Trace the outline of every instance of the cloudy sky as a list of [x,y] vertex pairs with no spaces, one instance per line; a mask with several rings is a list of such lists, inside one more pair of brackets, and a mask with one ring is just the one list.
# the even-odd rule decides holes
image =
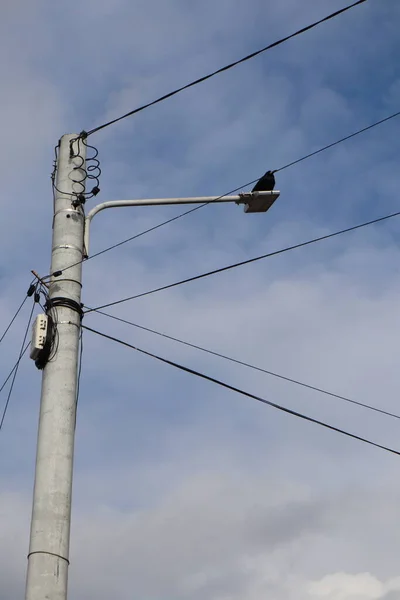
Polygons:
[[[69,596],[73,600],[260,600],[396,600],[400,599],[399,458],[286,415],[86,332],[77,430]],[[344,0],[205,0],[198,2],[179,0],[85,0],[73,6],[48,0],[3,0],[0,28],[1,120],[0,321],[5,327],[24,296],[34,269],[45,275],[49,270],[52,206],[50,183],[54,146],[62,134],[89,129],[272,42],[345,5]],[[399,4],[394,0],[369,0],[365,4],[257,58],[90,138],[100,152],[102,171],[99,200],[222,194],[400,109]],[[269,370],[399,414],[398,366],[400,222],[395,220],[115,307],[112,314]],[[395,120],[277,175],[281,197],[266,215],[247,215],[233,204],[208,207],[88,262],[84,269],[83,301],[89,305],[99,305],[380,216],[398,211],[399,122]],[[28,358],[23,361],[0,438],[0,600],[23,597],[28,541],[41,375]],[[87,315],[85,324],[279,403],[399,450],[400,422],[237,365],[100,316]],[[108,210],[93,221],[91,252],[95,252],[180,213],[176,207]],[[0,348],[1,380],[14,364],[31,308],[27,305]]]

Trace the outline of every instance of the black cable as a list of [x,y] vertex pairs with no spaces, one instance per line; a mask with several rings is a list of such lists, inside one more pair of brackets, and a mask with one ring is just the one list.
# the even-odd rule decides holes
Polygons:
[[44,277],[43,280],[47,280],[52,276],[57,277],[62,275],[67,270],[84,262],[86,262],[107,252],[125,244],[168,224],[200,209],[208,205],[216,202],[220,199],[258,181],[257,179],[227,192],[224,194],[188,210],[174,217],[173,217],[137,234],[104,249],[84,259],[66,267],[60,271]]
[[82,370],[83,347],[83,335],[82,330],[81,328],[80,335],[80,347],[79,360],[79,364],[77,382],[77,394],[76,405],[78,404],[80,387],[80,382]]
[[399,111],[374,123],[359,130],[338,140],[323,147],[318,150],[313,152],[306,155],[301,158],[291,162],[275,171],[277,172],[281,171],[295,165],[335,146],[359,135],[375,127],[399,116],[400,115],[400,111]]
[[53,162],[53,169],[50,177],[51,181],[53,200],[53,212],[55,212],[56,193],[56,188],[55,184],[56,178],[57,169],[58,157],[58,146],[57,144],[54,148],[54,152],[55,156]]
[[[191,209],[170,219],[150,228],[139,233],[127,239],[117,243],[98,252],[88,257],[88,258],[78,262],[63,269],[62,272],[63,273],[68,269],[78,265],[82,263],[92,259],[105,253],[129,242],[163,226],[172,222],[209,204],[224,196],[220,196],[220,197]],[[224,195],[228,195],[233,192],[229,192]],[[241,187],[236,189],[242,189]]]
[[[210,201],[197,206],[163,222],[160,223],[129,238],[117,243],[98,252],[88,257],[86,261],[101,255],[107,252],[125,244],[136,239],[161,227],[174,221],[179,219],[204,207],[211,203],[215,202],[221,198],[234,192],[240,189],[245,186],[241,186],[241,187],[234,190],[216,198]],[[67,269],[63,269],[64,272]]]
[[21,358],[19,358],[7,377],[0,388],[0,394],[13,374],[19,363],[29,347],[31,343],[32,342],[28,342],[25,347],[22,353]]
[[82,309],[81,304],[70,298],[64,297],[55,297],[49,298],[48,296],[46,303],[46,312],[54,308],[62,307],[66,307],[71,309],[78,313],[81,318],[82,316]]
[[[140,237],[164,226],[215,202],[226,196],[236,192],[259,181],[260,177],[257,178],[206,202],[177,215],[152,227],[108,247],[84,259],[66,267],[61,271],[54,273],[43,278],[45,281],[52,276],[59,276],[67,270],[84,262],[90,260]],[[279,172],[284,170],[303,161],[354,137],[396,117],[400,116],[400,111],[389,116],[340,139],[279,168],[273,171]]]
[[81,327],[80,332],[80,342],[79,363],[77,379],[76,401],[75,412],[75,429],[76,427],[77,411],[79,399],[80,389],[80,384],[82,371],[83,349],[83,331]]
[[15,320],[22,309],[24,305],[28,298],[32,296],[36,289],[36,286],[32,282],[36,280],[33,280],[30,285],[26,295],[24,299],[11,320],[9,324],[6,328],[0,339],[0,343],[1,343],[10,329]]
[[[59,144],[55,148],[55,159],[53,163],[53,170],[51,176],[53,195],[53,205],[55,202],[55,192],[74,197],[73,204],[76,207],[83,204],[88,200],[96,196],[100,191],[99,184],[101,173],[100,162],[97,158],[99,154],[97,148],[87,143],[84,131],[78,137],[70,140],[70,158],[79,159],[79,163],[71,167],[68,178],[73,185],[74,190],[78,185],[81,188],[79,192],[75,191],[67,192],[60,190],[56,185],[56,181],[58,158],[58,152]],[[93,181],[94,185],[90,191],[85,191],[88,181]],[[84,159],[81,154],[81,141],[85,148],[86,158]],[[75,153],[73,149],[73,144],[77,142],[77,152]],[[78,179],[73,177],[75,171],[79,173]],[[88,150],[92,151],[94,155],[88,155]]]
[[6,328],[0,339],[0,343],[2,342],[8,332],[18,315],[19,314],[28,298],[26,295],[23,301],[20,305],[10,322],[8,326]]
[[328,21],[353,8],[365,2],[367,0],[358,0],[352,4],[337,11],[271,44],[221,68],[192,82],[164,95],[153,101],[139,107],[119,117],[109,121],[84,133],[88,136],[122,120],[128,117],[138,113],[167,99],[172,97],[183,91],[203,82],[217,75],[227,71],[234,67],[247,61],[265,52],[286,42],[291,39],[308,31],[323,23]]
[[376,443],[367,439],[351,433],[322,421],[313,418],[273,402],[267,400],[259,396],[252,394],[234,386],[228,384],[217,379],[159,356],[134,346],[117,338],[107,335],[84,325],[83,328],[105,338],[116,342],[127,347],[185,372],[196,376],[230,390],[250,398],[281,411],[304,420],[321,426],[328,429],[386,451],[396,455],[400,457],[400,452],[388,447]]
[[2,415],[0,423],[0,431],[1,431],[5,418],[8,408],[19,367],[20,363],[25,352],[27,348],[25,348],[26,339],[29,331],[33,314],[35,307],[35,303],[33,303],[27,327],[26,328],[17,363],[13,370],[14,372],[11,384],[8,395]]
[[254,370],[300,386],[346,402],[396,419],[400,419],[400,415],[383,410],[378,408],[323,389],[277,373],[228,356],[220,353],[183,340],[155,330],[96,309],[96,313],[139,329],[176,342],[185,346],[199,350],[203,352],[226,360]]
[[138,294],[116,301],[112,302],[86,310],[84,313],[88,313],[95,310],[99,310],[120,304],[132,300],[194,281],[219,273],[226,271],[264,259],[281,254],[325,240],[381,222],[400,215],[400,211],[366,222],[329,234],[322,236],[294,245],[275,251],[242,261],[194,276]]

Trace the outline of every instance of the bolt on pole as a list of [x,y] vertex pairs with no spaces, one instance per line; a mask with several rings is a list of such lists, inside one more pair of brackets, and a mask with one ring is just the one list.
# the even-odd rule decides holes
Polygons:
[[77,135],[69,134],[61,137],[58,152],[51,263],[51,274],[73,265],[66,273],[50,280],[48,312],[55,324],[54,349],[51,358],[43,369],[37,448],[35,478],[25,600],[67,600],[72,482],[76,412],[79,341],[81,330],[81,285],[84,227],[84,216],[83,203],[79,202],[79,194],[84,193],[86,148]]

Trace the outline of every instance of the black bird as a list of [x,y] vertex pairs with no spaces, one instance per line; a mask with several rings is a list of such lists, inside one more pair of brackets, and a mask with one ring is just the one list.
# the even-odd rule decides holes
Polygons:
[[275,180],[274,173],[277,171],[270,171],[270,170],[266,172],[256,184],[252,190],[252,192],[257,192],[272,191],[274,188],[275,184]]

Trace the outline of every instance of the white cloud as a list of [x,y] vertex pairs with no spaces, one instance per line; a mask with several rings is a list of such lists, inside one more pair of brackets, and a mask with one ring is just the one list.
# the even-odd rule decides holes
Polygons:
[[[375,493],[366,498],[363,489],[355,487],[350,492],[319,496],[310,488],[284,484],[275,479],[231,475],[227,472],[209,473],[190,477],[176,486],[173,492],[153,499],[152,505],[136,510],[120,510],[107,507],[75,511],[71,557],[71,594],[73,598],[96,597],[100,599],[116,594],[122,599],[138,596],[213,600],[219,598],[252,600],[269,593],[275,598],[337,600],[348,598],[363,600],[392,597],[399,593],[399,577],[392,574],[396,572],[396,556],[388,556],[384,564],[379,564],[378,558],[387,543],[387,535],[398,499],[398,490],[390,485],[391,495]],[[3,551],[0,569],[3,581],[7,570],[15,576],[9,587],[10,598],[20,589],[24,564],[22,553],[25,543],[21,534],[25,523],[18,525],[21,515],[26,512],[27,504],[16,496],[2,494],[2,516],[8,524],[3,533]],[[127,472],[125,488],[136,488],[135,472]],[[321,551],[329,561],[331,569],[321,574]],[[382,518],[379,533],[374,524],[378,501]],[[362,502],[363,519],[354,519],[354,507]],[[357,568],[370,566],[373,561],[376,574]],[[363,544],[371,536],[375,537],[373,546]]]
[[326,598],[332,600],[345,600],[354,598],[359,599],[369,599],[384,598],[392,592],[396,593],[390,597],[394,598],[400,594],[400,579],[398,578],[383,582],[369,573],[352,574],[346,573],[335,573],[324,577],[321,580],[310,583],[308,587],[311,596],[317,598]]

